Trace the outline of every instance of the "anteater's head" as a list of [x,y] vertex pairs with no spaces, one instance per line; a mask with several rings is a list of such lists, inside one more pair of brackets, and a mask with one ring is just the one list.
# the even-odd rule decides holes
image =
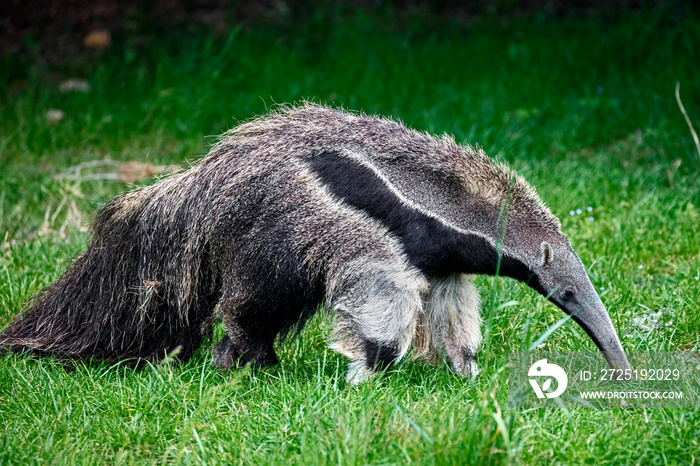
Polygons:
[[630,365],[624,352],[615,329],[605,307],[593,286],[580,259],[574,251],[566,237],[557,235],[556,241],[540,243],[538,259],[532,268],[534,274],[530,284],[566,313],[582,327],[603,353],[609,365],[616,369],[630,369]]
[[523,281],[549,299],[580,325],[603,353],[608,363],[612,368],[625,370],[631,367],[622,348],[619,338],[606,309],[589,278],[583,263],[574,251],[568,238],[562,231],[560,222],[527,182],[503,166],[491,165],[492,174],[488,179],[497,181],[498,189],[493,197],[500,205],[500,218],[506,218],[505,225],[499,223],[496,231],[503,235],[503,261],[501,271],[505,275]]

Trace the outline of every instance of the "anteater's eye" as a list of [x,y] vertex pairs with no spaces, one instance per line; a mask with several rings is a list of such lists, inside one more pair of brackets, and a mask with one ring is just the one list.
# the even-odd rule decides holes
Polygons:
[[574,299],[575,295],[575,289],[572,287],[567,287],[562,291],[562,295],[565,300],[570,300]]

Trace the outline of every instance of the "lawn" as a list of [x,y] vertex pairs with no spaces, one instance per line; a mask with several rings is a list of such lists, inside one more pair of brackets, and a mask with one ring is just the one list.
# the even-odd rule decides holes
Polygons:
[[[588,270],[627,350],[697,351],[700,347],[700,157],[674,95],[676,82],[689,117],[700,130],[700,22],[696,12],[678,14],[676,10],[628,14],[616,19],[598,16],[482,18],[465,25],[445,19],[420,20],[339,10],[294,27],[274,24],[232,29],[223,34],[173,32],[137,41],[121,36],[103,53],[58,65],[8,56],[0,61],[0,327],[7,325],[32,295],[55,280],[87,243],[89,223],[103,202],[132,187],[113,179],[69,179],[69,167],[96,160],[187,166],[202,157],[221,132],[280,103],[309,100],[398,118],[412,127],[436,134],[451,133],[460,143],[477,145],[527,178],[556,215]],[[54,360],[11,356],[0,357],[0,464],[69,463],[345,464],[584,463],[694,463],[700,456],[700,408],[595,411],[584,407],[571,410],[507,408],[507,356],[535,341],[564,316],[556,307],[530,289],[511,280],[480,277],[486,340],[477,357],[482,373],[470,380],[453,375],[445,367],[402,362],[356,390],[345,384],[346,360],[328,349],[329,319],[319,314],[299,336],[278,343],[279,365],[257,370],[245,368],[223,373],[212,368],[210,341],[188,362],[167,361],[140,371],[93,361],[70,370]],[[567,322],[545,339],[542,348],[553,351],[595,350],[594,345],[578,326]],[[73,78],[85,79],[89,90],[61,92],[60,83]],[[59,122],[46,118],[50,109],[64,112]]]

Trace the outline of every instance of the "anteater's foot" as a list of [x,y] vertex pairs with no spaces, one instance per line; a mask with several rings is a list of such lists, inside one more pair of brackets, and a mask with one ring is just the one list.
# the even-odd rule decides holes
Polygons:
[[216,366],[221,369],[228,369],[233,365],[239,366],[250,363],[257,367],[263,367],[276,364],[278,360],[271,343],[256,342],[245,345],[237,344],[227,335],[216,345],[214,352],[213,361]]

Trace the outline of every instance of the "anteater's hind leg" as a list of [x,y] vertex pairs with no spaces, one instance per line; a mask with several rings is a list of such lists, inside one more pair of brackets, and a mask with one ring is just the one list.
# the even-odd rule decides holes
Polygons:
[[273,347],[274,341],[282,326],[275,323],[275,319],[265,317],[265,308],[263,304],[250,301],[242,305],[237,305],[231,300],[223,299],[219,306],[219,312],[222,317],[226,331],[226,335],[216,346],[214,352],[214,362],[217,367],[227,369],[233,364],[250,362],[260,367],[276,364],[278,360]]
[[410,346],[418,317],[422,310],[421,294],[427,289],[427,282],[420,273],[409,267],[399,258],[393,261],[365,258],[356,260],[345,268],[341,276],[333,282],[328,302],[335,312],[333,342],[331,347],[351,359],[347,376],[347,382],[355,384],[361,382],[370,376],[374,368],[388,365],[404,356]]
[[482,320],[479,311],[480,301],[478,291],[468,275],[461,274],[455,274],[450,276],[431,280],[431,288],[425,299],[425,306],[426,310],[414,344],[417,348],[418,356],[423,356],[432,363],[437,359],[437,355],[443,348],[452,367],[455,372],[464,375],[469,375],[477,372],[477,366],[475,356],[482,339],[481,332],[481,326]]

